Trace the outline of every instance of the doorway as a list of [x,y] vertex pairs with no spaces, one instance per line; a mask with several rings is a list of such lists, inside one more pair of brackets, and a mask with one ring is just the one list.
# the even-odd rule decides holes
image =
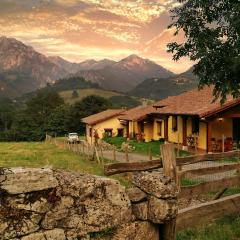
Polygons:
[[119,137],[123,137],[124,135],[124,129],[122,128],[118,128],[118,131],[117,136]]
[[240,145],[240,118],[233,118],[233,139],[234,143],[238,143],[237,144],[238,149]]

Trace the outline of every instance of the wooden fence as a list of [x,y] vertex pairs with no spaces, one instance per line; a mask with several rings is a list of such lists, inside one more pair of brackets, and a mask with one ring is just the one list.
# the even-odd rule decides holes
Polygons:
[[[132,150],[131,146],[127,144],[126,145],[122,147],[121,151],[117,151],[116,147],[110,144],[103,142],[100,141],[98,144],[94,145],[90,144],[85,140],[80,140],[79,143],[69,143],[67,142],[67,138],[58,138],[55,136],[51,136],[47,133],[45,139],[46,141],[56,145],[59,147],[66,149],[77,154],[85,155],[84,156],[85,158],[99,162],[104,164],[104,161],[107,160],[113,162],[128,162],[133,161],[137,157],[139,158]],[[148,155],[144,157],[144,160],[147,161],[152,160],[152,153],[150,147],[149,150]]]
[[46,134],[46,138],[45,141],[54,144],[59,147],[80,155],[84,155],[88,158],[94,160],[96,157],[96,155],[94,155],[94,147],[93,147],[85,141],[79,141],[79,143],[68,143],[67,139],[59,139],[54,136],[55,137],[49,136],[51,135]]
[[[80,140],[79,143],[68,143],[67,138],[64,138],[60,139],[55,136],[54,137],[48,134],[46,134],[46,136],[45,141],[67,150],[76,154],[84,156],[87,160],[95,161],[103,166],[104,166],[105,162],[105,160],[109,158],[109,157],[105,155],[104,147],[101,144],[97,145],[92,145],[88,143],[88,142],[84,140]],[[113,162],[117,161],[116,160],[116,151],[115,147],[110,148],[112,149],[107,149],[110,154],[110,160]],[[125,151],[126,160],[127,162],[128,156],[128,150]]]
[[[206,224],[210,222],[226,215],[236,214],[240,214],[240,194],[236,194],[228,197],[222,197],[225,191],[229,188],[237,186],[240,187],[240,174],[239,176],[240,163],[235,163],[223,160],[231,158],[239,158],[240,154],[239,150],[230,152],[206,154],[184,157],[174,158],[173,156],[175,152],[173,149],[170,154],[168,144],[161,146],[162,157],[161,159],[147,162],[123,163],[110,164],[105,166],[105,175],[112,175],[126,172],[145,171],[163,168],[163,174],[172,177],[179,185],[180,189],[179,198],[190,198],[204,194],[207,194],[211,192],[216,192],[212,200],[205,203],[179,210],[178,217],[177,216],[176,225],[173,220],[168,227],[170,230],[163,240],[168,239],[175,239],[176,232],[174,233],[175,229],[182,230],[186,228],[193,227],[199,224]],[[202,176],[227,172],[228,171],[234,171],[234,175],[211,181],[206,181],[190,186],[180,186],[181,179],[183,179],[187,176]],[[207,163],[205,162],[220,163],[216,166],[209,166],[185,170],[184,167],[191,165],[195,166],[200,163]],[[164,170],[166,163],[171,171],[167,172]]]

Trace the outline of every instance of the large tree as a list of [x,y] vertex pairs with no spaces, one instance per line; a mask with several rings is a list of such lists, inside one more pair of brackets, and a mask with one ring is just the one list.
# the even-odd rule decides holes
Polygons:
[[[26,102],[26,108],[17,112],[16,111],[14,123],[12,127],[12,134],[16,140],[33,141],[39,141],[44,139],[46,131],[50,128],[51,132],[55,128],[58,128],[54,124],[56,123],[56,119],[59,114],[55,113],[55,111],[59,111],[60,106],[64,104],[64,100],[59,96],[59,94],[53,91],[41,91],[43,90],[37,92],[37,94]],[[64,121],[64,119],[61,120]]]
[[78,132],[82,134],[85,133],[85,125],[81,121],[82,118],[98,113],[107,109],[112,106],[111,105],[110,101],[102,97],[94,95],[92,95],[84,98],[80,101],[71,106],[70,111],[70,117],[68,120],[68,124],[69,130],[74,132]]
[[180,4],[179,6],[172,10],[173,23],[170,27],[176,27],[176,36],[180,31],[184,31],[186,39],[185,43],[179,43],[173,42],[168,45],[169,51],[174,54],[173,59],[176,60],[186,56],[196,63],[194,67],[194,73],[200,78],[199,87],[214,85],[214,96],[217,98],[221,98],[222,102],[226,99],[226,94],[231,94],[235,97],[239,97],[240,93],[239,89],[240,85],[240,0],[177,0]]

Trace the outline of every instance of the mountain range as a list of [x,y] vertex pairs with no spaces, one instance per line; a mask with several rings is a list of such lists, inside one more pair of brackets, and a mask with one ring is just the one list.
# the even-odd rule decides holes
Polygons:
[[[190,76],[192,72],[184,73],[181,75],[177,75],[154,62],[148,59],[142,58],[136,55],[131,55],[117,62],[112,60],[106,59],[98,61],[92,59],[79,63],[73,63],[58,56],[54,56],[48,57],[36,51],[32,48],[13,38],[0,37],[0,96],[15,98],[25,93],[34,91],[47,85],[47,83],[53,84],[60,79],[67,78],[82,77],[91,82],[96,84],[101,88],[108,90],[113,90],[136,95],[141,97],[150,96],[158,99],[160,94],[164,96],[167,86],[172,87],[170,90],[174,95],[175,88],[181,86],[185,89],[185,86],[195,80]],[[158,86],[158,90],[151,85]]]
[[41,87],[45,86],[47,82],[54,82],[54,80],[59,78],[68,74],[68,72],[64,69],[55,64],[51,61],[44,55],[37,52],[31,47],[24,45],[23,43],[12,38],[1,37],[0,40],[0,96],[10,97],[14,97]]
[[144,59],[136,55],[131,55],[118,62],[112,63],[114,62],[110,62],[103,68],[97,69],[81,70],[76,73],[75,72],[75,76],[80,76],[85,78],[86,80],[97,83],[103,88],[111,90],[117,90],[123,92],[128,92],[139,84],[147,78],[152,77],[160,77],[164,78],[171,77],[175,76],[175,74],[159,65],[147,59]]

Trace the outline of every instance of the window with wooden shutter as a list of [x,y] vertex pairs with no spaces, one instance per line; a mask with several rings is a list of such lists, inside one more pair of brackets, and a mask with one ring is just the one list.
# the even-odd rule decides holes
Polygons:
[[177,116],[172,116],[172,129],[175,133],[178,129],[178,121]]
[[158,136],[162,136],[162,121],[157,121],[157,132]]
[[198,117],[193,117],[192,120],[192,133],[199,133],[199,126],[200,122]]

